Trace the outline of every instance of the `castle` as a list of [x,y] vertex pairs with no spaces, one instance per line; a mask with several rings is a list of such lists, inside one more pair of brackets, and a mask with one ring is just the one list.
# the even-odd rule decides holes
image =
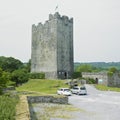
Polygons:
[[73,60],[73,18],[69,18],[66,16],[60,16],[60,15],[57,11],[54,15],[50,14],[49,15],[49,20],[47,20],[44,24],[40,23],[37,25],[32,25],[32,45],[31,64],[31,72],[34,73],[41,73],[41,72],[45,73],[45,78],[52,79],[67,79],[72,77],[74,67]]

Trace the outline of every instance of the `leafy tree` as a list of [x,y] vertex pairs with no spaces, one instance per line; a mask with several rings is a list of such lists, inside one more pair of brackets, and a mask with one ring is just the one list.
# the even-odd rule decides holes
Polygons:
[[114,73],[119,71],[115,68],[117,67],[112,67],[107,71]]
[[109,76],[113,76],[114,73],[118,72],[117,68],[116,67],[113,67],[109,68],[107,75],[108,73]]
[[72,76],[73,80],[74,79],[82,77],[81,72],[74,72]]
[[12,57],[2,57],[4,56],[0,57],[0,67],[4,70],[2,71],[12,72],[17,69],[21,68],[23,65],[23,63],[19,60],[16,59]]
[[27,70],[27,72],[30,72],[31,66],[31,60],[27,61],[29,62],[23,64],[23,68]]
[[79,72],[92,72],[92,66],[87,64],[84,64],[82,65],[78,67],[77,67],[76,71]]
[[0,67],[0,95],[2,92],[2,88],[6,87],[8,82],[10,81],[10,73],[3,71]]
[[21,84],[27,82],[29,77],[28,78],[28,74],[26,70],[24,69],[20,69],[13,71],[11,76],[11,80],[17,83],[16,84],[16,85]]

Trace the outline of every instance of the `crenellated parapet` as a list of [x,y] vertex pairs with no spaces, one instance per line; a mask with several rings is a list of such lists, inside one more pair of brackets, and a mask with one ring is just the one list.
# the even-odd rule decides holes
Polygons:
[[73,24],[73,18],[67,18],[69,17],[64,15],[62,16],[57,12],[53,15],[54,14],[49,14],[49,20],[50,20],[56,19],[68,22],[72,22]]
[[38,23],[38,25],[33,24],[32,27],[32,32],[35,32],[40,30],[41,29],[42,30],[44,26],[42,23]]
[[50,22],[52,21],[56,21],[54,20],[61,21],[66,24],[72,23],[73,25],[73,18],[69,18],[69,17],[64,15],[62,16],[57,12],[54,14],[49,14],[49,20],[45,21],[45,22],[43,25],[41,22],[36,25],[34,23],[32,26],[32,31],[34,32],[38,30],[42,29],[52,23]]

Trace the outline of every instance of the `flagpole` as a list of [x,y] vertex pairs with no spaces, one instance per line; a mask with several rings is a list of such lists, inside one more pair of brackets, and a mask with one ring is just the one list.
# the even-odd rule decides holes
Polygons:
[[58,4],[55,8],[55,12],[58,12]]

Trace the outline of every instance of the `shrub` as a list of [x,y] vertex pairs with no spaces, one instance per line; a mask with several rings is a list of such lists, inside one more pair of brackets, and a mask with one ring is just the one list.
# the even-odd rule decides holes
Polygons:
[[30,73],[29,76],[30,79],[45,79],[45,74],[43,73]]
[[21,69],[17,70],[16,69],[13,73],[12,71],[11,80],[12,81],[16,83],[16,85],[24,83],[28,81],[28,73],[25,71]]
[[86,78],[88,79],[85,79],[88,85],[89,84],[95,84],[97,82],[95,80],[91,78]]
[[81,72],[74,72],[72,76],[73,80],[74,79],[81,77],[82,77]]

